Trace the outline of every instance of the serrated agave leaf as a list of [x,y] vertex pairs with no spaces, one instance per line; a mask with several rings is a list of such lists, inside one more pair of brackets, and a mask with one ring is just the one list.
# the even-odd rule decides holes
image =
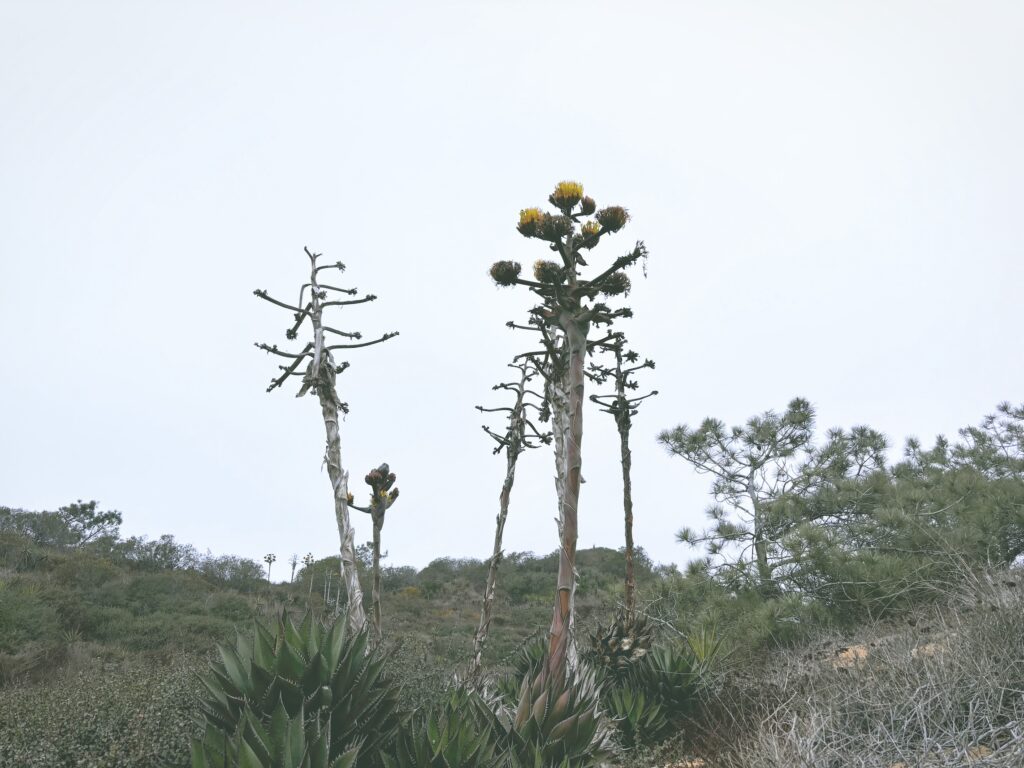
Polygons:
[[531,717],[539,723],[537,724],[543,724],[546,718],[547,712],[547,705],[549,696],[547,690],[544,690],[537,698],[531,709]]
[[303,764],[307,749],[303,719],[301,716],[292,719],[289,724],[286,743],[282,753],[283,758],[287,761],[282,764],[287,768],[297,768]]
[[569,708],[572,690],[568,688],[560,694],[551,708],[551,718],[554,720],[560,720],[564,717]]
[[308,659],[305,652],[306,648],[306,644],[302,636],[292,620],[286,613],[283,613],[279,623],[279,632],[281,632],[284,642],[284,646],[289,648],[293,654],[299,658],[305,663]]
[[373,688],[381,677],[383,672],[383,664],[380,659],[374,660],[371,659],[364,667],[355,684],[352,688],[352,694],[353,698],[365,696],[370,689]]
[[322,633],[322,628],[320,624],[314,620],[313,616],[311,611],[307,611],[302,620],[298,628],[298,633],[302,638],[304,645],[304,652],[309,659],[320,650],[320,637]]
[[242,697],[243,693],[231,678],[223,664],[212,664],[210,670],[211,681],[220,688],[229,699],[237,699]]
[[523,689],[521,694],[514,721],[514,726],[516,730],[521,729],[526,723],[529,717],[531,701],[531,688],[528,683],[528,680],[524,680]]
[[246,636],[240,633],[236,633],[235,648],[237,655],[242,659],[246,659],[252,657],[252,641]]
[[249,744],[260,760],[261,764],[269,765],[272,761],[273,749],[273,742],[270,735],[258,718],[251,710],[247,709],[241,731],[242,739]]
[[436,755],[438,751],[438,746],[441,740],[441,733],[437,721],[432,717],[427,720],[425,731],[427,738],[433,752]]
[[253,657],[255,664],[271,671],[275,665],[275,639],[271,634],[263,625],[258,622],[254,621],[254,632]]
[[231,682],[239,692],[243,692],[249,688],[249,675],[245,665],[239,657],[235,649],[224,645],[219,645],[218,650],[226,673]]
[[[212,755],[200,740],[193,738],[191,742],[190,756],[191,758],[191,768],[218,768]],[[225,762],[221,759],[221,766]]]
[[252,688],[251,695],[254,700],[266,701],[267,709],[272,706],[277,697],[278,690],[274,683],[276,676],[270,667],[270,669],[255,664],[251,667],[252,679]]
[[318,651],[310,658],[302,675],[300,683],[304,693],[308,696],[316,692],[328,677],[329,671],[322,655]]
[[327,768],[329,762],[330,740],[330,728],[320,730],[318,721],[314,721],[311,725],[310,730],[311,732],[307,734],[308,750],[310,768]]
[[305,667],[305,661],[293,649],[288,643],[280,644],[275,661],[275,670],[280,676],[297,683],[301,680]]
[[277,690],[277,694],[283,702],[287,711],[294,714],[300,710],[304,702],[304,697],[301,689],[296,683],[281,677],[277,677],[273,685]]
[[238,752],[238,768],[269,768],[269,762],[265,764],[260,761],[259,757],[253,748],[243,739],[240,742]]
[[368,630],[362,630],[354,639],[349,654],[350,655],[356,658],[363,658],[366,654],[366,649],[369,639],[369,634]]
[[320,647],[332,677],[342,659],[346,636],[347,620],[343,617],[339,617],[329,629]]
[[271,714],[271,718],[269,726],[269,733],[271,745],[271,754],[275,764],[282,762],[288,744],[291,723],[282,701],[279,699]]
[[556,741],[564,738],[573,728],[577,724],[578,718],[575,714],[570,716],[559,722],[550,730],[548,737],[551,741]]
[[359,746],[357,746],[339,755],[330,763],[329,768],[352,768],[355,764],[360,750]]
[[213,698],[216,703],[225,709],[229,709],[229,698],[218,679],[205,674],[199,674],[200,680],[207,691]]

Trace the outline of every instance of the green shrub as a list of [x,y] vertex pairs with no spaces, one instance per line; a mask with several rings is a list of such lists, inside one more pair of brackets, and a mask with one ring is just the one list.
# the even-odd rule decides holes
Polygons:
[[193,701],[198,692],[197,661],[181,657],[166,665],[144,664],[136,660],[92,668],[53,681],[51,685],[19,684],[0,690],[0,765],[21,768],[138,768],[142,766],[187,766],[189,740],[196,732]]
[[8,581],[0,581],[0,652],[9,653],[16,653],[23,650],[29,644],[51,641],[60,636],[61,624],[60,617],[54,607],[41,600],[42,591],[34,580],[23,577],[17,577]]

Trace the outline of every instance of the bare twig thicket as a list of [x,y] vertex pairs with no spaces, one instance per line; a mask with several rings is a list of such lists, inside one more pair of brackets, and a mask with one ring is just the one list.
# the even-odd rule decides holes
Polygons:
[[1018,570],[963,570],[957,584],[949,586],[945,601],[921,610],[901,629],[882,623],[861,628],[855,642],[830,637],[816,644],[819,654],[803,650],[778,653],[761,671],[757,680],[746,679],[724,689],[707,709],[712,713],[705,725],[710,766],[720,768],[944,768],[960,767],[1016,768],[1024,764],[1024,639],[1020,618],[1024,611],[1024,583]]

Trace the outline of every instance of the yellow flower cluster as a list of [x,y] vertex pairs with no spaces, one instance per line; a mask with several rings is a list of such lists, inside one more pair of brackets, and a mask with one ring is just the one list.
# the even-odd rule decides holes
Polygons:
[[552,204],[566,211],[576,205],[583,197],[583,186],[581,183],[572,181],[562,181],[556,185],[556,187],[549,199]]
[[520,211],[519,222],[517,226],[518,231],[525,236],[530,237],[536,236],[543,225],[546,218],[546,214],[538,208],[529,208]]
[[545,214],[537,207],[521,210],[519,221],[520,226],[524,226],[532,224],[539,224],[544,221]]

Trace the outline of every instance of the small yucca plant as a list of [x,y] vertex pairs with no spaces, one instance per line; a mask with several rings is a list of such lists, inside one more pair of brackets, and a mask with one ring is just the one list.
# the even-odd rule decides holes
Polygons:
[[[369,760],[375,760],[377,749],[392,738],[401,721],[398,705],[398,687],[384,672],[386,657],[378,650],[368,650],[367,632],[350,633],[344,618],[325,625],[307,613],[299,627],[283,613],[272,632],[257,622],[252,637],[238,634],[234,646],[219,646],[219,660],[212,663],[210,673],[201,677],[206,691],[199,705],[209,734],[220,733],[225,740],[238,737],[239,728],[252,728],[253,721],[268,729],[279,708],[288,719],[302,718],[310,728],[315,720],[329,747],[329,763],[362,744],[361,754]],[[358,765],[372,764],[360,759]]]

